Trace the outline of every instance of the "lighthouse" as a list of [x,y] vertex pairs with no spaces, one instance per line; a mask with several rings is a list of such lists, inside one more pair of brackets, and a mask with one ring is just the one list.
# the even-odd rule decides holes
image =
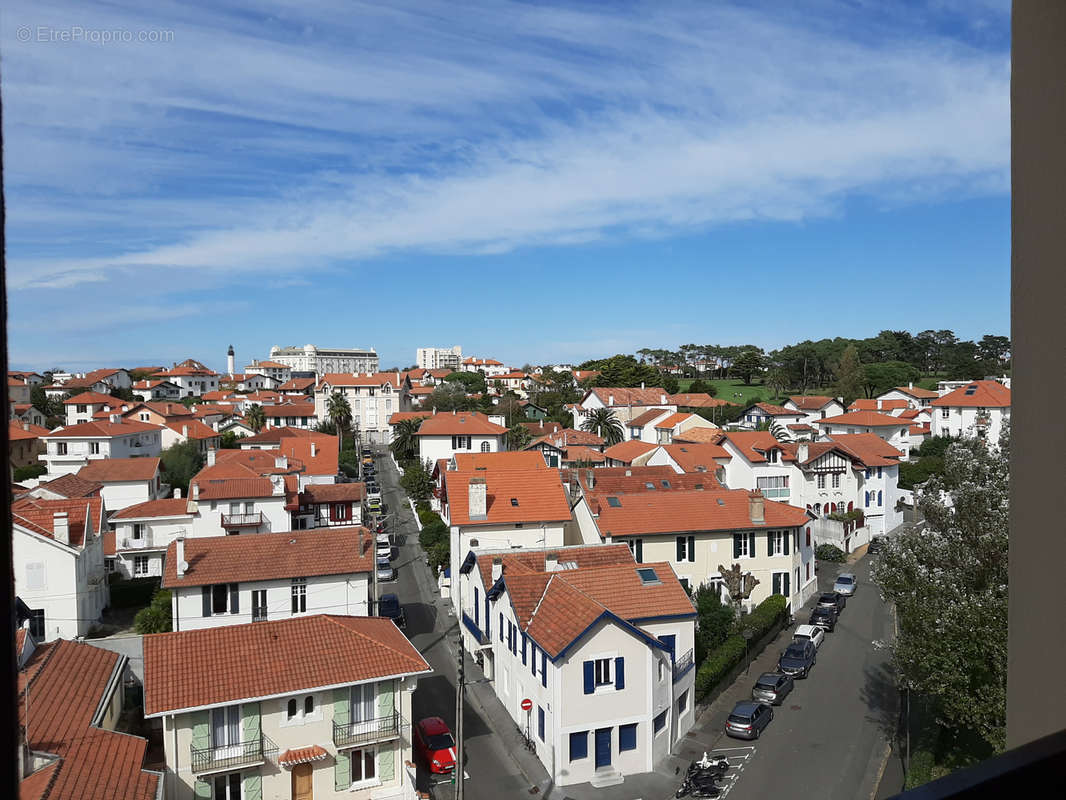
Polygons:
[[230,378],[233,378],[235,371],[235,352],[232,344],[228,347],[227,360],[227,370]]

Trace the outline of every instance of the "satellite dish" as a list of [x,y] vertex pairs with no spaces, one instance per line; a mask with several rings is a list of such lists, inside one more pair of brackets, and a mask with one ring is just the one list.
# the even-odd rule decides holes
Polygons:
[[187,561],[181,561],[179,566],[182,573],[188,571],[190,566]]

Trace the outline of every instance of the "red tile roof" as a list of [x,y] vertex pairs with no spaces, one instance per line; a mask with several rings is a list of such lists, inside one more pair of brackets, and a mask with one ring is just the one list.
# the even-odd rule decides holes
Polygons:
[[[229,477],[251,477],[281,474],[299,473],[304,471],[305,465],[301,460],[289,457],[287,453],[283,453],[278,449],[257,449],[241,450],[224,449],[216,451],[216,467],[207,469],[216,469],[220,467],[245,467],[250,473],[227,473]],[[286,460],[284,468],[277,466],[277,459],[284,456]],[[218,475],[213,470],[209,477],[227,477]]]
[[316,410],[313,404],[309,403],[287,403],[278,405],[263,406],[263,412],[266,418],[287,417],[311,417],[316,415]]
[[282,438],[308,438],[322,435],[308,429],[280,426],[266,429],[255,435],[243,438],[240,441],[241,445],[257,444],[280,443]]
[[426,411],[394,412],[388,419],[388,424],[391,426],[395,425],[404,420],[413,419],[424,419],[434,415],[434,411],[428,410]]
[[700,393],[677,393],[679,394],[668,395],[668,402],[679,407],[690,408],[709,408],[729,406],[735,406],[739,404],[712,397],[708,394]]
[[287,749],[278,758],[279,765],[286,767],[291,767],[300,764],[313,762],[323,760],[328,757],[329,753],[325,749],[318,745],[314,745],[306,747]]
[[502,366],[503,363],[490,358],[486,359],[481,359],[469,357],[462,362],[464,365],[479,366]]
[[539,422],[524,422],[518,423],[524,428],[530,432],[534,436],[544,436],[559,432],[564,430],[564,426],[559,423],[546,421],[542,424]]
[[314,378],[293,378],[279,386],[279,391],[298,391],[302,392],[314,386],[315,382]]
[[657,445],[636,440],[630,440],[615,444],[605,449],[604,453],[608,458],[628,464],[634,460],[656,449]]
[[[142,770],[148,742],[143,738],[100,728],[93,724],[95,714],[111,683],[120,655],[90,645],[64,640],[51,643],[39,645],[18,677],[19,724],[25,726],[29,746],[33,749],[58,755],[60,760],[21,782],[20,793],[32,796],[46,784],[46,794],[35,795],[57,800],[155,800],[159,776]],[[115,690],[122,692],[120,681]]]
[[678,473],[670,466],[650,466],[597,468],[593,470],[583,469],[569,469],[570,476],[578,481],[584,490],[590,490],[589,477],[593,482],[591,488],[602,493],[613,494],[652,491],[670,491],[688,489],[718,489],[722,488],[713,474],[691,473]]
[[593,463],[603,463],[607,458],[604,453],[595,448],[582,446],[569,446],[565,450],[562,460],[566,463],[578,463],[582,462]]
[[604,544],[591,545],[566,546],[559,548],[539,548],[516,550],[487,550],[475,552],[475,562],[482,578],[483,585],[487,588],[492,586],[492,563],[495,558],[501,558],[502,574],[508,577],[519,574],[543,573],[546,569],[546,558],[555,558],[559,563],[574,564],[580,568],[598,566],[636,563],[628,545],[622,544],[602,545]]
[[897,465],[903,453],[890,445],[874,433],[861,433],[859,434],[832,434],[830,438],[833,442],[842,447],[861,461],[865,467]]
[[96,420],[70,426],[59,428],[49,434],[47,438],[79,438],[86,437],[93,438],[123,436],[137,433],[160,430],[159,426],[123,419],[118,423]]
[[874,398],[857,398],[852,404],[848,406],[848,411],[863,410],[876,411],[880,410],[887,411],[898,409],[904,409],[908,407],[907,400],[897,400],[887,399],[883,400]]
[[598,516],[595,521],[601,536],[625,536],[692,531],[723,531],[798,526],[804,524],[808,518],[805,510],[770,500],[764,500],[764,523],[753,523],[750,518],[749,492],[743,489],[727,490],[652,492],[616,495],[617,506],[608,502],[609,493],[596,491],[585,493],[589,508]]
[[104,404],[106,405],[119,404],[123,402],[120,398],[96,392],[88,391],[71,397],[63,401],[63,405],[97,405]]
[[603,438],[591,432],[565,428],[553,433],[546,434],[530,442],[526,450],[544,441],[558,448],[564,448],[574,445],[594,447],[600,447],[606,442]]
[[1011,406],[1011,390],[996,381],[978,380],[957,389],[933,401],[931,405],[937,407],[979,407],[988,408],[995,407],[1002,408]]
[[678,412],[655,424],[656,430],[663,430],[672,429],[681,423],[696,415],[685,412]]
[[199,487],[198,500],[226,500],[252,498],[264,498],[273,496],[273,485],[270,479],[259,477],[249,477],[222,479],[210,478],[206,480],[196,476],[190,484],[190,495],[194,485]]
[[788,399],[801,410],[810,411],[814,411],[819,410],[836,399],[828,396],[806,395],[799,396],[790,396]]
[[789,409],[779,406],[763,402],[754,403],[753,407],[758,408],[768,415],[773,416],[804,416],[804,412],[797,410]]
[[165,423],[166,427],[178,434],[192,440],[200,440],[218,438],[221,434],[197,419],[191,419]]
[[936,399],[939,397],[938,392],[918,387],[895,387],[894,391],[899,391],[917,399]]
[[323,434],[318,434],[312,437],[286,437],[280,440],[278,449],[265,452],[286,456],[290,461],[297,461],[304,465],[302,474],[310,476],[337,476],[339,469],[339,458],[338,441],[336,437]]
[[722,431],[718,428],[695,426],[674,434],[673,439],[674,443],[707,443],[716,444],[721,441]]
[[506,434],[507,429],[488,420],[487,416],[478,412],[458,412],[454,413],[438,413],[426,418],[422,423],[417,432],[417,436],[477,435],[482,436],[494,436]]
[[68,516],[68,526],[70,546],[77,548],[84,544],[87,524],[93,533],[98,533],[105,528],[103,499],[98,497],[49,500],[23,496],[14,502],[11,507],[13,522],[33,532],[54,539],[54,514],[65,512]]
[[117,520],[193,516],[192,512],[188,511],[189,500],[185,498],[163,498],[132,505],[117,512],[109,518],[113,521]]
[[398,676],[429,673],[428,664],[390,618],[318,615],[181,632],[148,635],[143,638],[144,666],[144,706],[147,717],[197,707],[223,705],[249,699],[290,694],[314,689]]
[[327,385],[334,387],[382,386],[387,383],[395,389],[399,388],[404,379],[401,374],[394,372],[378,372],[376,373],[327,373],[322,376],[317,385],[316,390],[321,390]]
[[[596,387],[590,390],[590,394],[595,394],[605,406],[617,407],[622,406],[641,406],[672,405],[666,392],[660,387],[635,388],[615,387]],[[613,404],[609,402],[613,396]]]
[[731,459],[731,454],[719,444],[705,443],[677,443],[662,446],[663,449],[685,473],[701,473],[705,472],[713,475],[719,464],[716,459]]
[[337,484],[309,484],[300,495],[300,504],[316,504],[336,502],[361,502],[366,496],[365,482],[352,482]]
[[373,537],[366,528],[353,526],[239,536],[192,537],[185,540],[185,560],[189,566],[184,576],[177,577],[176,542],[171,542],[166,553],[161,586],[168,589],[231,582],[247,582],[328,575],[343,575],[370,572],[374,562]]
[[142,458],[122,458],[93,460],[79,470],[78,475],[83,479],[102,483],[119,482],[145,481],[154,479],[158,473],[161,461],[160,457],[144,457]]
[[38,484],[39,488],[55,493],[67,498],[80,498],[94,496],[98,496],[104,484],[91,480],[87,480],[79,474],[68,473],[48,482]]
[[[485,469],[457,470],[444,472],[451,524],[464,526],[565,521],[570,520],[570,507],[557,470],[548,469],[514,470],[490,468]],[[487,510],[486,519],[472,520],[469,515],[469,483],[475,477],[486,481]],[[543,458],[537,453],[530,453],[540,460],[543,467]]]
[[625,426],[633,428],[642,428],[659,418],[665,415],[668,417],[672,415],[669,409],[661,408],[653,408],[642,413],[628,422]]
[[723,440],[727,440],[734,445],[749,462],[756,463],[761,463],[767,460],[764,453],[774,447],[781,449],[780,444],[769,431],[730,431],[722,434]]
[[456,471],[464,472],[477,470],[481,468],[493,471],[517,471],[544,470],[548,469],[541,454],[537,452],[523,451],[503,451],[494,453],[455,453],[454,458],[456,466]]
[[853,425],[859,427],[875,427],[906,426],[907,422],[896,417],[871,411],[853,411],[841,415],[815,420],[815,424],[829,426],[844,426]]

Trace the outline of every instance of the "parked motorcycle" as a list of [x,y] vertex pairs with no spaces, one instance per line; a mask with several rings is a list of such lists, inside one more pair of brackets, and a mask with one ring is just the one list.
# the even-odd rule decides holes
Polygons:
[[722,791],[716,784],[716,778],[708,774],[698,773],[690,777],[686,777],[677,791],[675,797],[680,798],[690,795],[696,798],[718,798]]
[[687,774],[690,777],[698,773],[709,773],[721,776],[727,772],[730,766],[728,759],[724,757],[714,758],[709,758],[705,750],[702,759],[697,761],[693,761],[688,769]]

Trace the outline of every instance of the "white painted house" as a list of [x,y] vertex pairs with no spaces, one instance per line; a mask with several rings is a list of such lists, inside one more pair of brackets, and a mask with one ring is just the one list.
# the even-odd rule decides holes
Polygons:
[[910,420],[875,411],[863,410],[850,412],[834,417],[828,417],[816,422],[823,436],[833,437],[838,434],[874,434],[897,449],[902,453],[901,461],[908,460],[910,449]]
[[114,413],[108,420],[97,420],[59,428],[40,438],[45,442],[46,451],[37,458],[46,464],[49,476],[78,472],[92,461],[113,458],[159,458],[161,451],[161,435],[159,426],[127,420]]
[[101,611],[110,603],[104,564],[102,533],[106,526],[103,500],[98,497],[73,499],[22,498],[12,504],[14,593],[32,610],[31,631],[38,641],[85,636],[100,619]]
[[609,408],[623,426],[627,426],[630,422],[653,408],[657,408],[674,413],[679,409],[662,387],[644,387],[643,385],[639,388],[611,387],[598,387],[588,390],[577,405],[571,408],[574,429],[581,429],[590,412],[603,408]]
[[111,516],[109,522],[114,529],[104,534],[104,550],[108,572],[118,572],[125,578],[162,577],[163,557],[167,548],[177,537],[191,535],[194,519],[197,515],[196,505],[183,498],[163,498],[129,506]]
[[343,373],[331,372],[321,376],[316,388],[314,404],[317,418],[323,420],[329,419],[328,408],[329,397],[337,391],[348,400],[352,416],[351,425],[366,444],[388,444],[391,440],[390,418],[394,412],[406,412],[411,410],[411,382],[407,375],[396,372]]
[[[497,696],[517,726],[533,740],[536,754],[557,785],[592,784],[596,789],[619,784],[628,776],[649,772],[674,749],[694,723],[694,607],[667,563],[636,564],[627,546],[590,546],[469,553],[461,570],[469,578],[464,587],[461,618],[470,646],[483,655]],[[532,702],[528,712],[521,707],[524,700]]]
[[845,407],[839,399],[827,396],[805,395],[790,396],[783,405],[784,409],[803,412],[805,416],[800,420],[800,424],[812,424],[817,420],[832,416],[837,416],[845,413]]
[[912,382],[906,387],[896,387],[877,396],[878,400],[887,401],[902,400],[906,402],[908,407],[912,409],[928,409],[939,396],[938,392],[917,387]]
[[112,458],[92,461],[77,472],[79,478],[101,484],[101,493],[108,513],[113,513],[133,505],[160,498],[163,487],[160,476],[160,458],[146,458]]
[[423,420],[417,433],[420,460],[435,462],[450,458],[457,453],[493,453],[505,450],[505,437],[507,429],[479,412],[456,412],[435,413]]
[[760,402],[748,407],[742,414],[737,426],[745,429],[753,430],[764,424],[777,424],[783,426],[803,424],[808,415],[808,411]]
[[72,426],[91,421],[98,412],[113,408],[117,408],[122,404],[122,400],[113,396],[96,392],[82,392],[64,400],[63,405],[65,414],[66,426]]
[[932,401],[932,436],[953,436],[982,437],[994,445],[998,444],[1000,433],[1005,423],[1009,423],[1011,404],[1011,391],[998,381],[983,380],[971,382]]
[[411,699],[419,678],[432,672],[428,664],[390,619],[371,617],[318,615],[144,636],[144,711],[146,719],[162,719],[165,762],[165,795],[168,800],[262,800],[269,798],[380,800],[415,798],[411,732]]
[[375,558],[373,537],[366,528],[353,526],[316,531],[286,532],[246,536],[225,536],[197,539],[178,538],[168,546],[161,587],[172,592],[173,630],[178,631],[281,619],[312,614],[367,616]]

